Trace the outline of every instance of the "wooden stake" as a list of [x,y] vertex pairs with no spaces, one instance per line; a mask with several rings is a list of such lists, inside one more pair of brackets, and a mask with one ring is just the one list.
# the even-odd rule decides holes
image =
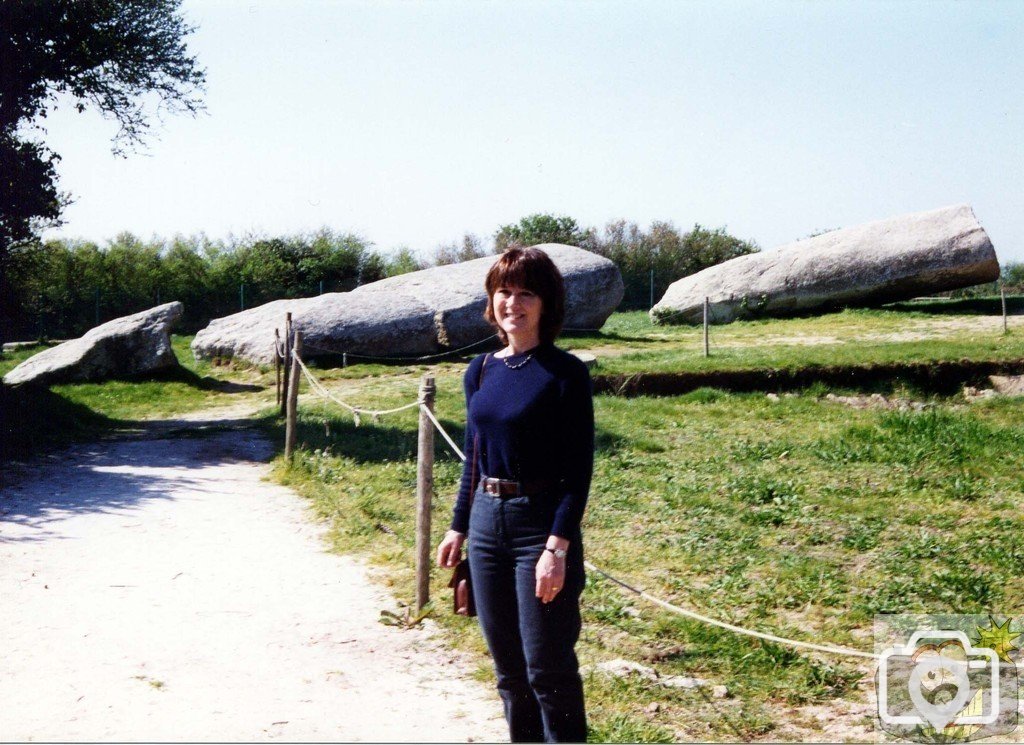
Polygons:
[[709,357],[709,299],[705,296],[703,304],[703,357]]
[[297,402],[300,377],[300,370],[298,361],[302,353],[302,332],[295,331],[294,346],[291,356],[292,362],[287,397],[286,439],[285,444],[285,458],[290,462],[296,441],[297,429]]
[[280,354],[280,335],[279,330],[275,328],[275,340],[274,344],[275,354],[275,368],[276,390],[276,405],[280,406],[282,394],[281,379],[282,358]]
[[291,364],[292,322],[292,317],[290,311],[286,314],[284,340],[283,381],[283,390],[284,394],[280,402],[280,412],[281,416],[286,416],[287,397],[289,388],[289,379]]
[[[433,423],[421,408],[419,422],[418,447],[416,544],[416,610],[420,611],[429,601],[430,560],[431,548],[431,508],[433,487],[434,439]],[[436,388],[433,376],[424,376],[421,381],[419,396],[429,410],[433,413]]]
[[1000,289],[1001,303],[1003,322],[1003,332],[1004,334],[1008,333],[1008,326],[1007,311],[1004,286],[1000,283]]

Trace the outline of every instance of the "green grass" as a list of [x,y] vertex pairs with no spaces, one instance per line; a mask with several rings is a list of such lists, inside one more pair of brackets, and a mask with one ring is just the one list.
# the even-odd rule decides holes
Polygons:
[[[1024,400],[1000,399],[968,405],[958,398],[904,390],[901,394],[925,396],[924,411],[855,410],[823,399],[827,386],[776,399],[704,388],[668,399],[597,397],[598,448],[592,496],[585,524],[588,557],[598,566],[670,601],[740,625],[797,639],[869,649],[874,613],[1012,611],[1024,606],[1024,590],[1016,580],[1024,570],[1024,478],[1018,453],[1024,451]],[[840,699],[863,700],[857,682],[872,671],[863,661],[798,652],[676,617],[626,594],[604,579],[592,577],[583,598],[585,625],[578,652],[584,665],[621,657],[652,665],[662,675],[692,675],[728,686],[730,698],[712,699],[707,690],[672,690],[643,681],[585,677],[593,739],[613,741],[729,740],[793,738],[793,709]],[[679,345],[699,340],[699,330],[650,326],[643,314],[615,314],[602,334],[571,334],[567,347],[648,350],[602,358],[597,372],[634,360],[711,366],[895,361],[1023,356],[1018,329],[1005,336],[936,325],[949,320],[922,312],[846,311],[825,317],[739,324],[715,330],[734,355],[691,360]],[[330,524],[335,550],[362,552],[381,565],[400,602],[412,602],[413,575],[416,414],[409,412],[359,426],[332,407],[308,401],[301,414],[298,452],[291,470],[278,461],[276,476],[310,497]],[[438,381],[437,413],[458,443],[463,436],[462,362],[428,366],[379,365],[317,371],[346,401],[385,408],[414,398],[419,376],[429,371]],[[447,572],[436,572],[431,593],[442,610],[435,615],[455,643],[478,654],[482,678],[491,679],[483,645],[472,623],[448,613]],[[438,437],[435,477],[434,545],[447,526],[460,466]],[[905,330],[909,321],[919,322],[919,334],[944,333],[948,338],[883,341],[870,338]],[[846,339],[843,345],[798,346],[787,339],[829,335]]]
[[[1008,398],[967,406],[954,399],[935,398],[919,413],[855,410],[808,395],[785,396],[776,401],[757,395],[704,390],[673,398],[597,398],[598,449],[592,495],[585,524],[588,557],[599,566],[666,599],[728,621],[793,638],[868,649],[873,614],[881,612],[1005,612],[1024,607],[1024,587],[1017,580],[1024,571],[1024,478],[1018,453],[1024,452],[1024,402]],[[869,669],[845,659],[804,654],[675,617],[626,595],[605,580],[592,578],[584,597],[585,629],[579,650],[584,665],[617,657],[655,659],[658,673],[695,675],[726,685],[733,694],[728,700],[709,700],[703,691],[678,691],[636,681],[612,681],[593,675],[586,680],[595,739],[648,741],[771,738],[783,708],[859,696],[855,684]],[[299,451],[291,471],[278,464],[278,477],[311,497],[331,525],[337,551],[363,551],[384,566],[399,598],[412,600],[416,417],[410,412],[356,428],[350,419],[317,405],[303,407]],[[460,466],[437,440],[435,544],[446,527]],[[462,402],[458,366],[438,367],[438,413],[455,438],[461,438]],[[446,572],[437,572],[432,592],[446,610],[436,615],[457,643],[484,652],[472,625],[447,613]],[[416,390],[407,370],[386,396],[387,381],[376,380],[371,399],[386,407],[407,400]],[[674,646],[682,651],[659,657],[659,651]]]
[[[1024,606],[1024,474],[1024,399],[995,399],[968,405],[960,398],[903,390],[927,404],[921,412],[854,409],[823,399],[829,388],[819,385],[777,399],[704,388],[673,398],[596,398],[598,437],[593,490],[584,527],[588,558],[604,569],[664,599],[740,625],[798,639],[870,649],[872,616],[879,612],[1015,612]],[[860,661],[809,654],[740,636],[667,613],[593,576],[583,597],[585,624],[578,652],[584,665],[621,657],[647,663],[663,675],[692,675],[728,686],[730,697],[713,700],[707,690],[670,689],[642,681],[585,676],[593,739],[611,741],[733,740],[813,738],[815,722],[797,726],[797,708],[842,699],[863,700],[856,682],[872,670]],[[569,334],[565,347],[604,349],[597,372],[823,365],[937,359],[1006,359],[1024,356],[1020,328],[1006,335],[968,326],[977,316],[885,309],[849,311],[813,318],[738,323],[712,329],[712,358],[700,358],[700,329],[652,326],[642,313],[615,314],[601,334]],[[378,563],[398,602],[412,601],[417,415],[413,410],[359,425],[333,406],[302,396],[298,452],[290,469],[277,459],[274,476],[310,498],[329,525],[335,551],[361,553]],[[170,380],[56,387],[36,406],[95,428],[257,396],[226,391],[229,380],[272,385],[272,373],[195,365],[183,352],[188,339],[175,339],[184,377]],[[437,415],[459,443],[464,415],[461,381],[465,360],[428,365],[372,364],[341,369],[312,366],[339,397],[358,405],[386,408],[414,400],[421,374],[431,373],[438,381]],[[432,588],[437,618],[453,643],[477,655],[480,678],[490,680],[489,664],[475,622],[450,614],[446,572],[435,572]],[[434,545],[446,529],[461,465],[438,437],[435,474]],[[280,423],[268,413],[260,424],[276,443],[283,439]],[[826,337],[841,341],[813,345],[796,343]],[[916,338],[890,336],[910,331]]]
[[790,369],[827,366],[927,362],[945,360],[1014,360],[1024,358],[1024,335],[1016,317],[1007,335],[1002,333],[1001,318],[973,315],[953,316],[912,311],[855,309],[806,318],[742,321],[710,328],[710,357],[703,357],[702,329],[691,326],[653,326],[645,312],[615,313],[598,333],[571,333],[563,344],[570,349],[598,348],[599,364],[595,374],[632,374],[642,372],[693,372],[719,370]]
[[[195,361],[188,346],[192,337],[173,336],[172,345],[182,367],[142,379],[109,380],[99,383],[61,384],[41,389],[29,386],[0,386],[0,393],[4,410],[2,460],[25,456],[37,450],[58,447],[73,442],[95,438],[108,431],[133,427],[142,421],[172,416],[207,407],[229,405],[241,397],[256,395],[268,385],[273,385],[272,374],[253,368],[216,367]],[[6,353],[0,359],[0,375],[5,374],[22,361],[41,351],[43,347],[32,347]]]

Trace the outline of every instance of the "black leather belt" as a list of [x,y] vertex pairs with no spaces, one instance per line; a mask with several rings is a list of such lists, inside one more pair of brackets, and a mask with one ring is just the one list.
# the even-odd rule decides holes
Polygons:
[[502,497],[513,497],[521,495],[537,495],[552,490],[555,482],[547,481],[519,481],[487,477],[483,477],[480,482],[484,493]]

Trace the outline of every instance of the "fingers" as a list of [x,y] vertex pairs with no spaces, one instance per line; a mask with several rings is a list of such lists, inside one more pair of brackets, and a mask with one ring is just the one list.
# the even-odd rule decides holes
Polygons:
[[535,595],[543,603],[549,603],[555,599],[564,586],[565,571],[564,560],[556,560],[546,551],[538,561],[536,573]]
[[461,560],[462,548],[465,538],[462,534],[451,532],[444,538],[437,551],[437,563],[439,567],[453,567]]

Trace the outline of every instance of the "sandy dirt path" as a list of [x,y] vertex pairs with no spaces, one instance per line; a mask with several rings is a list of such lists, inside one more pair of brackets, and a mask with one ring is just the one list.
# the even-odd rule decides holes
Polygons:
[[395,601],[369,579],[367,568],[355,559],[325,553],[321,531],[299,496],[263,479],[271,447],[244,429],[198,438],[133,439],[78,446],[43,464],[4,473],[0,506],[0,740],[235,741],[494,741],[508,738],[495,692],[470,678],[468,663],[441,647],[429,629],[401,630],[378,623],[380,609],[395,609]]

